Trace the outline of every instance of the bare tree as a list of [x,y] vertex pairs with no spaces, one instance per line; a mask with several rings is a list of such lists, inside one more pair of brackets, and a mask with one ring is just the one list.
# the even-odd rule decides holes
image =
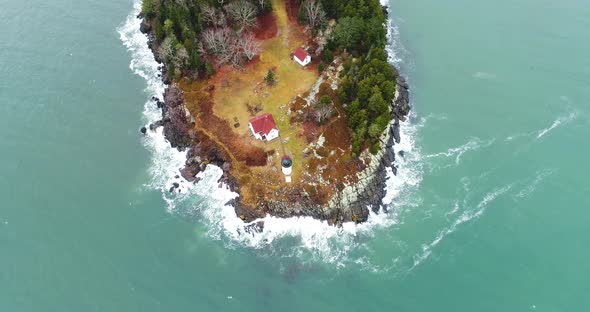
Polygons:
[[241,36],[233,31],[228,27],[222,28],[209,28],[204,31],[202,35],[202,44],[204,51],[208,52],[213,55],[217,56],[217,62],[219,65],[228,63],[235,67],[241,67],[245,62],[253,59],[256,55],[260,53],[260,43],[255,38],[253,34],[249,32]]
[[173,61],[177,69],[178,68],[183,68],[188,64],[189,60],[189,56],[188,52],[185,47],[181,44],[176,45],[176,53]]
[[217,29],[209,28],[203,32],[202,39],[206,50],[210,52],[215,55],[225,54],[229,51],[231,44],[232,36],[230,28],[221,28]]
[[216,22],[216,26],[219,27],[223,27],[227,26],[227,19],[225,13],[221,11],[219,11],[217,15]]
[[226,11],[229,15],[232,21],[237,24],[239,28],[238,33],[240,33],[244,30],[248,28],[252,27],[256,25],[256,18],[257,10],[256,6],[249,2],[245,0],[238,0],[230,3],[225,6]]
[[174,56],[174,49],[172,40],[168,35],[162,42],[159,46],[158,50],[158,54],[167,62],[171,61]]
[[201,5],[201,10],[203,14],[203,21],[207,24],[217,27],[222,27],[226,26],[227,22],[227,19],[223,11],[219,10],[218,10],[213,6],[209,5],[205,3]]
[[244,55],[249,61],[253,59],[256,55],[260,53],[261,49],[261,45],[259,41],[256,40],[254,35],[251,33],[247,33],[247,34],[240,37],[238,42],[241,51]]
[[316,29],[326,21],[326,14],[321,5],[318,1],[314,0],[306,0],[302,6],[304,10],[309,25],[312,29]]
[[201,7],[201,11],[203,12],[203,21],[208,24],[215,25],[216,25],[217,21],[217,14],[216,9],[212,6],[207,4],[203,4]]
[[321,124],[322,123],[331,117],[334,111],[331,105],[324,105],[326,106],[321,106],[316,109],[315,114],[316,119],[317,123]]

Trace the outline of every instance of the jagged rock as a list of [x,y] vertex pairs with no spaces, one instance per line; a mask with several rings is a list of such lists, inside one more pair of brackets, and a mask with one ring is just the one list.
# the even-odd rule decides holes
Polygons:
[[[164,84],[169,85],[170,85],[171,81],[169,77],[168,76],[167,69],[166,67],[162,67],[161,71],[162,75],[162,79]],[[155,57],[157,62],[161,63],[161,61],[158,57],[157,54],[154,54]]]
[[149,33],[151,30],[151,26],[144,20],[143,20],[140,25],[140,31],[145,34],[145,33]]
[[400,134],[399,123],[395,124],[394,124],[393,128],[392,135],[395,140],[396,143],[400,143],[401,139]]
[[164,125],[164,120],[160,120],[156,121],[156,122],[149,125],[149,129],[153,131],[159,127],[160,127]]
[[199,171],[200,171],[198,166],[195,167],[191,166],[185,166],[184,168],[180,170],[181,176],[186,180],[190,182],[197,182],[196,176]]
[[141,128],[140,131],[142,134],[146,134],[147,133],[147,129],[145,126]]
[[402,88],[407,89],[405,90],[409,89],[409,86],[406,80],[403,76],[399,76],[397,80],[397,84]]
[[181,90],[174,86],[170,86],[165,90],[164,95],[164,101],[168,107],[175,107],[180,106],[183,102],[183,95]]
[[393,149],[394,148],[388,148],[387,150],[386,148],[386,153],[384,158],[388,159],[389,162],[392,163],[395,161],[395,153]]
[[395,144],[393,136],[393,130],[391,126],[389,129],[390,133],[388,139],[386,143],[386,148],[392,148],[394,145]]

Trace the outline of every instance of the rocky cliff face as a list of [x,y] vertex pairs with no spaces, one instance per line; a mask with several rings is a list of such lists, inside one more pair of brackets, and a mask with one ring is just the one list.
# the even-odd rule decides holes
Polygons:
[[331,200],[329,206],[325,208],[325,215],[336,215],[335,223],[340,223],[348,221],[362,222],[367,220],[369,213],[369,208],[376,212],[381,208],[382,199],[385,195],[386,172],[386,168],[391,167],[394,174],[397,174],[397,168],[394,163],[395,161],[395,154],[394,147],[395,143],[400,143],[401,139],[399,131],[400,122],[405,120],[410,111],[409,98],[409,87],[404,78],[400,76],[398,80],[395,99],[391,105],[391,109],[393,120],[389,127],[382,136],[383,148],[375,155],[370,155],[370,161],[368,166],[358,174],[358,182],[353,185],[347,185],[344,190]]

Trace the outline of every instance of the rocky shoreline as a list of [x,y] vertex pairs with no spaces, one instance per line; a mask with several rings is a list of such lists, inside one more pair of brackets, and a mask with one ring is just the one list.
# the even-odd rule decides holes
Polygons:
[[[266,202],[264,207],[249,207],[241,203],[239,197],[229,202],[235,209],[237,215],[247,222],[262,218],[268,213],[274,216],[285,218],[297,216],[310,216],[317,219],[326,220],[331,224],[339,225],[350,221],[358,223],[367,221],[369,214],[369,206],[375,213],[381,209],[381,201],[385,195],[385,189],[387,177],[386,168],[390,166],[396,175],[394,144],[400,142],[400,122],[404,122],[410,110],[409,99],[409,86],[403,77],[398,75],[395,99],[390,105],[392,117],[392,122],[382,136],[382,148],[375,156],[366,152],[365,156],[370,157],[370,162],[358,175],[358,182],[353,185],[348,185],[325,205],[316,203],[308,197],[301,196],[294,202]],[[230,173],[231,165],[228,155],[205,135],[194,130],[194,120],[184,105],[182,92],[175,84],[171,83],[164,67],[162,66],[161,80],[167,85],[163,98],[151,98],[162,111],[162,118],[158,121],[142,128],[141,133],[152,131],[159,127],[163,127],[163,134],[171,146],[187,153],[185,167],[180,170],[180,175],[189,182],[198,183],[196,175],[210,164],[220,167],[224,172],[218,183],[227,185],[232,192],[240,193],[240,186]],[[153,40],[149,26],[142,22],[141,31],[148,36],[150,49],[154,52]],[[260,230],[264,224],[259,222],[252,225],[253,230]],[[179,185],[172,185],[170,192],[175,192]],[[156,61],[161,62],[158,55],[154,53]]]

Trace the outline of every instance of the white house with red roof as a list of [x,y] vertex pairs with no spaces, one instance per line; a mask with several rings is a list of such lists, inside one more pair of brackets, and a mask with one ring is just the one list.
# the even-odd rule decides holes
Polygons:
[[279,131],[271,114],[266,113],[256,117],[250,119],[249,123],[249,127],[252,133],[256,139],[264,141],[271,141],[279,136]]
[[301,48],[298,48],[298,49],[294,51],[294,60],[302,66],[305,66],[311,62],[311,57],[306,51]]

